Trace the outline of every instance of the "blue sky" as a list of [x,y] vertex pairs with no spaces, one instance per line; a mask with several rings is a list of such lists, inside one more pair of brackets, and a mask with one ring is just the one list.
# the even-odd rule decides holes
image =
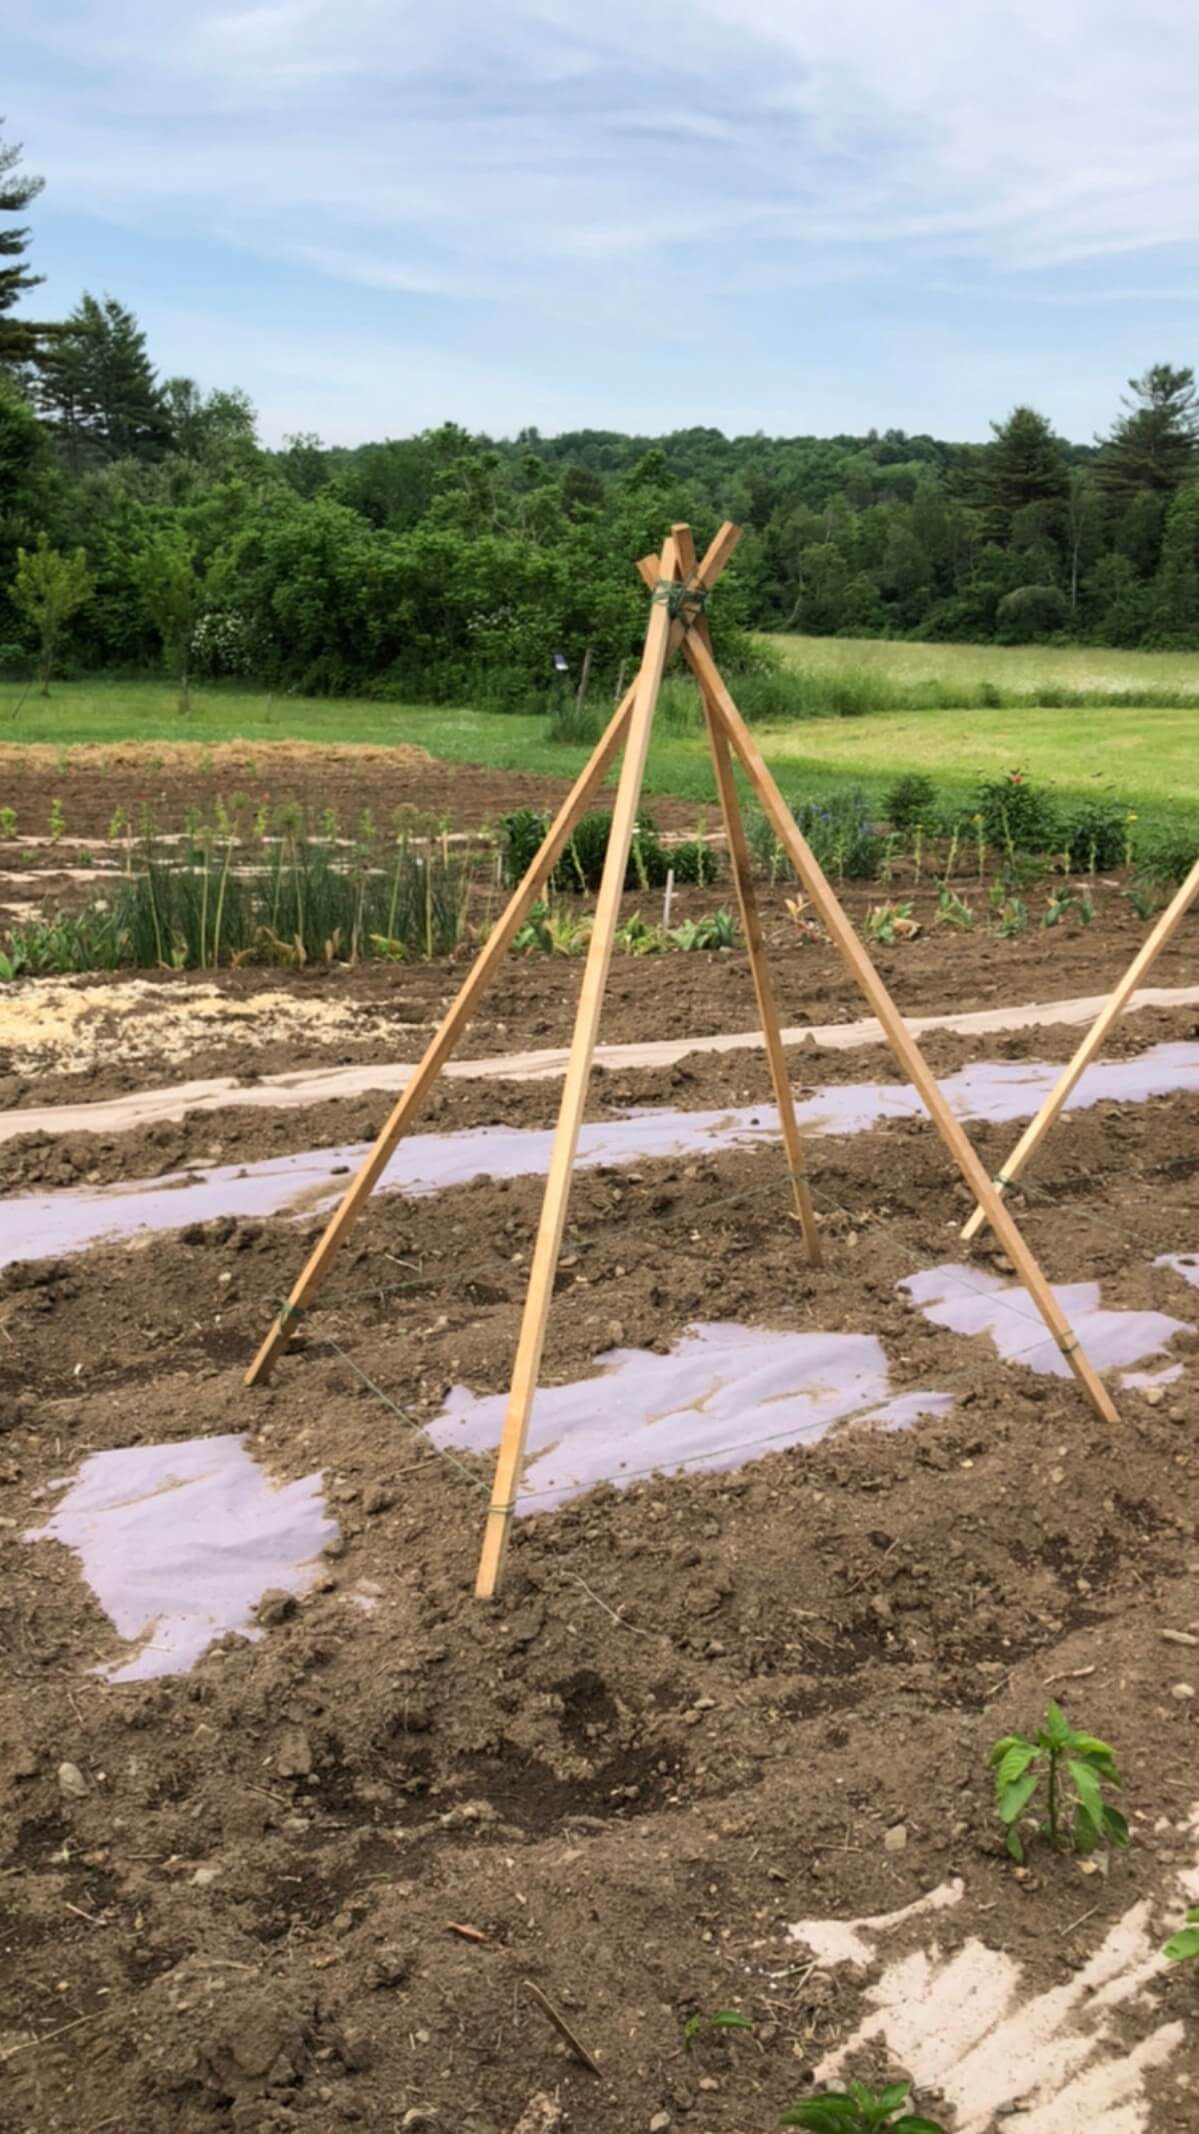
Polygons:
[[1192,109],[1199,72],[1199,12],[1181,0],[889,0],[691,0],[681,9],[544,0],[263,0],[44,0],[10,15],[5,34],[5,129],[49,182],[32,215],[43,312],[62,316],[86,286],[136,309],[160,369],[249,390],[268,442],[300,429],[346,444],[451,419],[496,434],[587,425],[649,431],[694,423],[789,434],[890,426],[975,438],[1017,401],[1030,400],[1077,439],[1109,423],[1124,379],[1153,361],[1199,359],[1199,134]]

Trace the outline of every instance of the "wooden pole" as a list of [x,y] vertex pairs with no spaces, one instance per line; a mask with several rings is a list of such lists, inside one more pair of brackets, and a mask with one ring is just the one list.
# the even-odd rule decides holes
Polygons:
[[[616,709],[612,719],[549,828],[544,841],[473,964],[459,992],[383,1126],[374,1146],[344,1195],[244,1376],[248,1387],[267,1379],[340,1245],[344,1241],[404,1132],[425,1100],[508,949],[511,940],[625,738],[640,682],[636,680]],[[737,545],[739,529],[728,523],[722,526],[703,559],[699,576],[705,587],[715,584]],[[670,624],[669,651],[675,650],[685,634],[682,621]]]
[[[996,1195],[1001,1196],[1014,1181],[1059,1114],[1077,1082],[1100,1049],[1109,1032],[1199,892],[1199,864],[1198,860],[1167,909],[1163,912],[1066,1067],[1060,1079],[993,1180]],[[973,1239],[989,1217],[981,1202],[961,1231],[963,1239]]]
[[[664,599],[655,597],[651,609],[612,820],[551,1157],[475,1588],[478,1598],[493,1598],[503,1570],[530,1418],[542,1358],[547,1321],[592,1062],[637,813],[654,712],[671,639],[671,615]],[[662,580],[675,580],[676,558],[674,537],[666,538],[659,570]]]
[[[737,897],[792,1188],[795,1211],[801,1225],[808,1264],[821,1266],[822,1254],[813,1204],[805,1175],[804,1145],[798,1126],[762,933],[748,844],[726,734],[702,684],[700,688]],[[676,524],[672,529],[678,554],[680,574],[685,578],[693,572],[695,561],[690,527]],[[691,627],[711,655],[711,634],[706,618],[700,613]],[[647,582],[652,582],[653,567],[646,558],[638,567]]]
[[684,640],[684,652],[755,789],[821,920],[874,1011],[895,1054],[927,1108],[945,1144],[991,1224],[1062,1353],[1100,1416],[1111,1423],[1119,1419],[1111,1397],[1082,1349],[1036,1259],[987,1176],[986,1171],[945,1098],[878,973],[865,952],[812,851],[804,839],[723,682],[710,652],[692,629]]

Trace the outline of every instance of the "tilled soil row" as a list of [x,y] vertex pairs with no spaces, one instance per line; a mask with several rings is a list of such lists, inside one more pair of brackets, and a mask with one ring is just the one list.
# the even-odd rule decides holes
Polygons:
[[[930,1325],[895,1288],[920,1267],[963,1258],[955,1233],[969,1206],[928,1123],[913,1120],[811,1145],[827,1263],[805,1267],[776,1148],[579,1175],[542,1371],[547,1385],[586,1375],[609,1346],[663,1351],[697,1320],[877,1334],[897,1392],[933,1387],[955,1396],[947,1416],[894,1436],[853,1428],[729,1473],[640,1480],[518,1522],[501,1604],[472,1600],[488,1463],[450,1468],[417,1433],[455,1383],[500,1393],[510,1372],[542,1181],[478,1181],[423,1200],[375,1199],[268,1390],[246,1392],[240,1375],[319,1225],[229,1219],[0,1275],[0,1613],[7,1656],[0,1703],[0,2128],[172,2134],[432,2131],[768,2130],[864,2014],[874,1971],[814,1963],[789,1922],[891,1912],[960,1875],[965,1893],[934,1929],[946,1958],[974,1937],[1018,1962],[1027,1997],[1065,1987],[1139,1899],[1162,1936],[1178,1923],[1177,1871],[1193,1864],[1192,1654],[1160,1634],[1195,1635],[1197,1334],[1175,1337],[1176,1384],[1119,1392],[1120,1425],[1098,1426],[1076,1390]],[[267,1603],[261,1642],[226,1638],[187,1676],[113,1687],[93,1673],[121,1649],[69,1553],[20,1537],[45,1517],[47,1489],[93,1450],[232,1431],[280,1479],[320,1470],[341,1531],[314,1591],[298,1605]],[[1054,1282],[1100,1281],[1103,1305],[1199,1320],[1199,1297],[1154,1258],[1197,1248],[1194,1103],[1178,1096],[1081,1112],[1058,1128],[1013,1204]],[[1096,1876],[1042,1852],[1021,1879],[1004,1860],[986,1758],[998,1734],[1036,1725],[1051,1694],[1118,1748],[1135,1842]],[[378,1106],[273,1116],[236,1111],[116,1142],[119,1157],[169,1169],[218,1132],[223,1161],[377,1126]],[[1106,2053],[1118,2061],[1167,2021],[1184,2036],[1148,2075],[1148,2125],[1189,2128],[1199,2064],[1185,1968],[1109,2012]],[[596,1079],[592,1116],[641,1102],[765,1101],[764,1062],[749,1054]],[[444,1085],[427,1127],[551,1122],[556,1085]],[[64,1152],[15,1143],[23,1183],[68,1183],[116,1159],[84,1135]],[[797,1082],[885,1078],[877,1051],[797,1061]],[[1146,1013],[1121,1026],[1114,1051],[1194,1033],[1194,1018]],[[1078,1035],[1063,1029],[987,1045],[999,1057],[1066,1057]],[[528,1996],[536,1982],[596,2058],[598,2076],[579,2062]],[[688,2019],[733,2006],[754,2029],[685,2042]],[[1014,1131],[975,1125],[971,1138],[995,1169]],[[978,1048],[941,1036],[927,1047],[942,1074]],[[871,2080],[895,2070],[882,2047],[856,2069]],[[971,1264],[1003,1271],[984,1239]]]

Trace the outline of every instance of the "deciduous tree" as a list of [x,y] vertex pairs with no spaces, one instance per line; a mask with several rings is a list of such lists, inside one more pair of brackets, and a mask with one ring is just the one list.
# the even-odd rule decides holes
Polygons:
[[39,679],[43,698],[47,695],[55,654],[64,632],[74,615],[92,597],[94,583],[83,548],[65,554],[52,547],[45,532],[39,533],[34,550],[19,549],[12,597],[14,606],[36,630],[39,641]]

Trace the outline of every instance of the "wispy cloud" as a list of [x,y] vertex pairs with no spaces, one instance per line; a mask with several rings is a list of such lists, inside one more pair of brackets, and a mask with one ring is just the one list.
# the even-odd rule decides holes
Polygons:
[[[846,292],[842,330],[860,330],[872,300],[884,322],[898,308],[970,288],[1063,307],[1083,301],[1176,303],[1199,243],[1199,137],[1191,111],[1199,63],[1199,18],[1179,0],[974,0],[851,0],[837,8],[796,7],[793,0],[695,0],[678,20],[617,0],[585,17],[571,0],[514,0],[498,11],[475,0],[266,0],[252,6],[173,0],[167,33],[158,0],[66,0],[10,33],[5,98],[34,165],[50,177],[49,213],[88,218],[96,284],[110,282],[99,234],[107,226],[174,249],[171,299],[187,298],[188,261],[213,243],[244,262],[231,276],[228,305],[245,303],[246,276],[274,269],[285,308],[295,274],[343,291],[348,336],[355,304],[393,301],[429,335],[499,336],[494,364],[525,361],[532,418],[551,396],[572,319],[607,375],[607,349],[632,333],[651,369],[687,317],[701,368],[705,334],[757,356],[768,376],[812,328],[793,309],[806,291]],[[721,311],[750,296],[759,308],[756,336]],[[1120,261],[1119,281],[1096,293],[1106,263]]]

